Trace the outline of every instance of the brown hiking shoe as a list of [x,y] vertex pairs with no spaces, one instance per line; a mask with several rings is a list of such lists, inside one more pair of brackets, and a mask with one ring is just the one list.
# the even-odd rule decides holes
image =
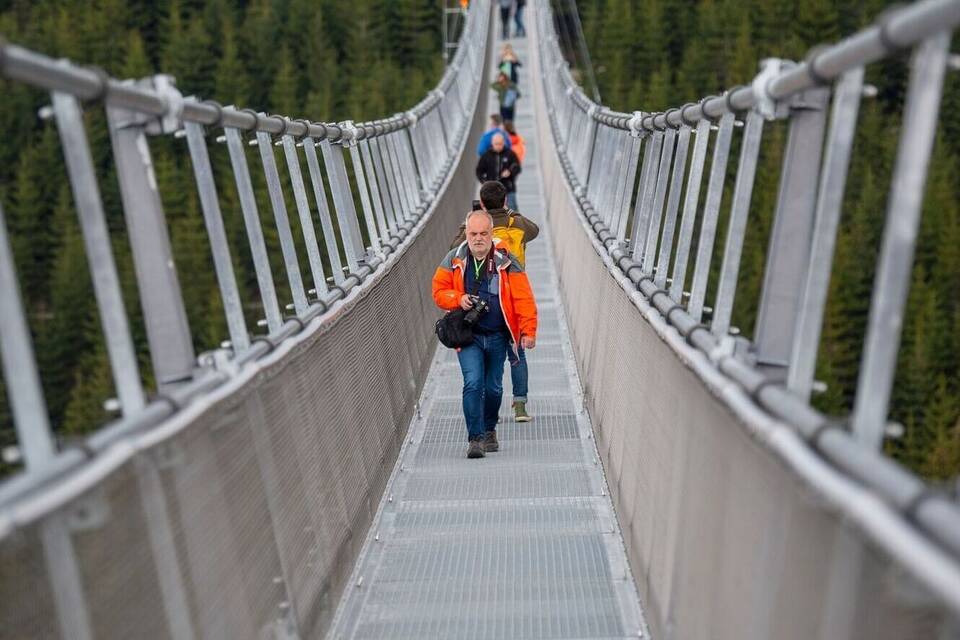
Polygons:
[[494,430],[486,431],[486,432],[482,442],[483,446],[485,452],[497,452],[499,449],[499,445],[496,433]]
[[469,443],[467,453],[467,458],[473,459],[476,458],[481,458],[485,457],[483,442],[478,439],[476,440],[471,440]]
[[514,401],[513,404],[514,413],[516,422],[529,422],[533,419],[527,412],[525,408],[526,401]]

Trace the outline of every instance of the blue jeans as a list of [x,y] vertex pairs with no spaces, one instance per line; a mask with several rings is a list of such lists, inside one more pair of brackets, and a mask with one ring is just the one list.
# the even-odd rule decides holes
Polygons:
[[506,335],[500,333],[488,335],[476,335],[473,343],[457,352],[463,378],[463,408],[468,434],[468,440],[481,438],[485,432],[495,430],[503,393],[502,377],[508,342]]
[[517,196],[516,191],[507,191],[506,201],[507,207],[515,211],[516,211],[518,207],[517,202]]
[[515,363],[511,357],[511,349],[507,349],[507,357],[511,362],[511,376],[513,391],[513,401],[526,401],[528,392],[528,372],[527,363],[525,357],[525,351],[522,347],[518,346],[518,352],[519,358]]
[[515,11],[514,20],[516,27],[515,31],[515,35],[520,36],[525,36],[525,27],[523,21],[523,16],[524,6],[518,6]]

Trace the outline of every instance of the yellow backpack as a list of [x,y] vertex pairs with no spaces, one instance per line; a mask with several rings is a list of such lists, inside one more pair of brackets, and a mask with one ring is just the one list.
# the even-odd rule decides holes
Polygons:
[[493,228],[492,233],[494,237],[500,239],[503,246],[516,257],[522,267],[525,267],[525,233],[522,229],[513,226],[514,216],[510,214],[507,226],[497,226]]

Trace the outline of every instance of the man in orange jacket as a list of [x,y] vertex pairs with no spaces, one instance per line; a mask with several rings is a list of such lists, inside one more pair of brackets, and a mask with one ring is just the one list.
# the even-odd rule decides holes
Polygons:
[[497,246],[500,242],[492,236],[493,219],[485,210],[469,212],[466,219],[466,241],[449,252],[434,274],[432,285],[433,297],[438,307],[447,311],[459,308],[466,310],[473,308],[476,298],[484,302],[487,308],[473,327],[475,338],[473,343],[458,350],[458,358],[463,378],[463,408],[468,434],[467,458],[483,458],[486,452],[496,452],[499,447],[496,430],[503,389],[502,385],[503,367],[507,349],[533,349],[536,343],[537,311],[533,293],[523,268],[512,254]]

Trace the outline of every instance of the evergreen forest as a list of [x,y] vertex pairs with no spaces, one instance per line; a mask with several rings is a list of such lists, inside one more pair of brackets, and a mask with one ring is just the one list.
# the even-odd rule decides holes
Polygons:
[[[441,76],[441,2],[431,0],[0,0],[0,36],[25,47],[99,67],[117,78],[141,78],[161,71],[174,75],[183,94],[319,121],[360,120],[385,116],[415,104]],[[677,106],[752,80],[761,58],[774,56],[801,60],[813,45],[836,41],[869,23],[890,4],[875,0],[553,0],[561,22],[570,24],[570,12],[578,8],[603,103],[614,109],[655,111]],[[0,192],[53,425],[62,439],[76,437],[116,415],[103,404],[114,392],[79,229],[55,127],[36,115],[49,100],[42,92],[0,80]],[[930,172],[894,391],[892,419],[905,427],[901,436],[886,439],[886,451],[916,472],[938,482],[957,478],[960,464],[960,82],[949,72]],[[868,68],[868,81],[878,90],[861,107],[816,376],[826,387],[814,397],[818,408],[843,420],[852,407],[903,104],[909,58],[905,56]],[[216,347],[227,333],[185,141],[165,136],[150,143],[197,352]],[[787,127],[781,123],[766,124],[741,271],[734,322],[744,336],[753,333]],[[145,333],[102,106],[93,104],[84,112],[146,389],[153,389]],[[235,190],[217,180],[249,327],[262,317]],[[253,173],[276,280],[283,281],[280,254],[261,172]],[[8,406],[0,384],[0,448],[15,442]],[[209,145],[216,175],[229,175],[229,160],[222,145]],[[569,29],[561,34],[578,66],[583,66]],[[724,240],[721,232],[712,264],[718,269]],[[726,193],[722,213],[728,212],[731,193]],[[730,161],[730,191],[737,162]]]
[[[442,76],[441,5],[435,0],[63,0],[0,0],[0,34],[10,42],[53,56],[99,67],[115,78],[141,78],[160,72],[173,75],[183,95],[318,121],[363,120],[384,117],[415,105]],[[66,178],[59,138],[54,123],[41,121],[37,111],[50,101],[42,91],[0,80],[0,194],[53,427],[63,441],[74,438],[117,416],[104,405],[114,390],[73,199]],[[197,353],[214,348],[228,335],[185,140],[164,136],[149,140],[178,272]],[[89,104],[84,115],[145,387],[154,390],[146,338],[105,118],[101,104]],[[210,139],[209,147],[249,328],[263,315],[226,147]],[[262,171],[251,170],[276,283],[285,282],[282,259]],[[0,448],[16,443],[8,403],[0,383]],[[290,188],[286,189],[288,211],[295,211]],[[256,168],[252,151],[247,160]]]
[[[776,57],[802,61],[811,47],[845,38],[875,20],[891,3],[880,0],[578,0],[578,8],[602,103],[617,111],[663,111],[752,81],[763,58]],[[960,174],[960,88],[956,72],[948,71],[934,153],[932,158],[893,395],[891,420],[903,426],[903,435],[886,439],[885,450],[911,469],[935,481],[955,480],[960,470]],[[824,412],[845,420],[852,407],[903,107],[909,59],[907,55],[868,67],[867,82],[876,87],[876,97],[863,99],[837,246],[816,378],[827,386],[813,401]],[[733,323],[747,337],[754,329],[786,135],[784,124],[766,124],[741,267]],[[587,63],[578,49],[572,2],[554,0],[562,41],[572,61],[582,71]],[[734,145],[721,215],[728,214],[738,150]],[[710,291],[715,291],[723,247],[723,230],[716,240]],[[588,95],[592,93],[588,73],[579,73]],[[727,229],[723,217],[719,229]]]

